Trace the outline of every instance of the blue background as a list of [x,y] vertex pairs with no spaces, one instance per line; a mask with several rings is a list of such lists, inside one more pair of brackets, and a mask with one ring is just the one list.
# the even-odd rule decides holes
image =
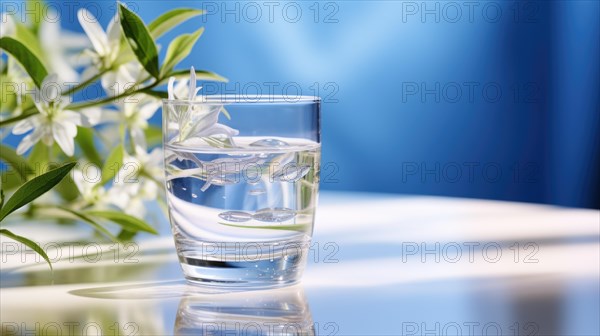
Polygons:
[[[207,85],[205,90],[268,94],[271,87],[274,93],[295,95],[298,88],[306,95],[320,95],[324,100],[322,107],[322,134],[323,146],[322,189],[457,196],[523,201],[598,208],[600,204],[599,188],[599,167],[600,6],[598,1],[574,1],[458,2],[345,1],[341,2],[269,2],[134,1],[126,3],[148,23],[166,10],[177,7],[193,7],[207,10],[207,15],[191,20],[161,39],[163,56],[169,40],[183,32],[191,32],[205,25],[206,31],[183,66],[211,70],[229,78],[229,84]],[[115,2],[79,2],[98,16],[104,27],[114,13]],[[75,16],[62,9],[65,28],[81,31]]]

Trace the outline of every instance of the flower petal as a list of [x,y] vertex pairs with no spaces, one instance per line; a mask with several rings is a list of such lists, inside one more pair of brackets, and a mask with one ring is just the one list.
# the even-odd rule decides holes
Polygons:
[[135,128],[131,128],[130,133],[134,143],[136,152],[142,150],[145,152],[147,147],[145,135],[142,129],[137,127],[133,127]]
[[95,107],[93,108],[87,108],[81,111],[81,113],[83,116],[81,126],[87,127],[91,127],[95,126],[99,124],[110,122],[116,122],[121,120],[118,113],[116,111]]
[[87,9],[83,8],[78,10],[78,19],[85,32],[92,43],[93,47],[99,55],[106,55],[108,52],[108,38],[106,34],[103,30],[98,21]]
[[75,51],[90,47],[90,42],[88,38],[84,34],[74,33],[65,30],[61,32],[60,41],[63,47],[68,50],[75,50]]
[[174,87],[174,93],[175,99],[180,99],[188,95],[188,86],[189,80],[190,79],[186,78],[177,82]]
[[38,128],[33,132],[23,138],[19,144],[16,150],[17,155],[22,155],[26,152],[35,144],[40,140],[43,134],[42,130]]
[[157,147],[152,150],[148,156],[146,164],[160,166],[162,166],[163,158],[164,154],[162,149],[161,147]]
[[168,99],[171,100],[175,99],[174,89],[174,85],[175,77],[170,77],[168,83]]
[[[60,147],[67,156],[73,156],[74,152],[74,144],[73,137],[71,137],[72,133],[71,131],[61,124],[57,123],[52,123],[52,130],[53,136],[56,141]],[[75,127],[75,136],[77,131]],[[75,126],[72,123],[71,125]]]
[[190,70],[190,81],[189,90],[188,94],[189,96],[188,100],[193,101],[195,97],[196,89],[196,76],[194,67],[192,66]]
[[41,85],[41,88],[39,92],[41,101],[47,102],[56,101],[60,101],[61,97],[62,86],[56,73],[52,73],[45,77]]
[[[59,115],[59,117],[55,120],[62,122],[67,122],[80,126],[83,124],[83,120],[86,116],[84,114],[82,119],[82,114],[69,110],[63,110]],[[89,108],[92,109],[94,108]]]
[[118,13],[116,13],[111,20],[107,28],[108,38],[109,47],[118,48],[120,44],[121,34],[121,27]]
[[88,197],[92,194],[94,186],[100,182],[101,170],[96,166],[90,163],[85,163],[83,170],[75,169],[72,175],[73,180],[77,188],[84,197]]
[[40,123],[38,116],[33,116],[22,120],[15,125],[12,131],[13,134],[18,135],[23,134],[29,131],[34,128],[39,127]]
[[139,112],[138,113],[139,117],[143,119],[143,120],[147,120],[151,118],[159,108],[160,104],[155,102],[151,102],[145,104],[139,108]]
[[99,71],[97,67],[95,66],[88,66],[83,72],[81,76],[82,83],[84,81],[86,81],[97,75]]
[[[62,39],[64,38],[61,33],[60,22],[57,20],[42,20],[40,24],[39,35],[40,33],[40,41],[51,67],[55,72],[59,73],[61,78],[68,82],[73,82],[77,81],[79,77],[77,73],[68,62],[67,57],[65,57]],[[55,10],[49,9],[48,17],[57,17],[58,15]]]
[[142,185],[140,195],[142,199],[147,200],[155,200],[158,194],[158,187],[155,182],[149,181],[145,181]]
[[14,34],[15,30],[15,24],[13,20],[12,16],[7,13],[3,12],[4,13],[0,13],[0,37],[8,36],[12,36]]
[[53,135],[52,128],[51,124],[44,124],[42,125],[41,125],[40,129],[42,129],[42,136],[41,140],[45,145],[49,146],[53,145],[54,141]]
[[208,136],[222,134],[220,135],[225,135],[229,137],[234,136],[239,134],[239,131],[235,129],[229,127],[225,125],[219,124],[218,123],[198,134],[195,134],[195,136],[204,137]]
[[117,73],[114,71],[110,71],[101,76],[103,77],[101,79],[101,84],[103,88],[108,96],[115,96],[119,94],[121,89],[120,89],[116,79]]

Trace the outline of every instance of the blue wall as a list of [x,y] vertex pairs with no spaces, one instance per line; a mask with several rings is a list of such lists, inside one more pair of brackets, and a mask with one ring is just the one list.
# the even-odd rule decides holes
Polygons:
[[[128,3],[147,22],[172,7],[193,7],[207,10],[208,14],[184,24],[181,29],[163,37],[163,54],[168,40],[178,33],[206,26],[206,32],[184,65],[212,70],[231,79],[226,86],[207,86],[208,91],[267,92],[271,86],[276,94],[294,94],[299,87],[304,95],[322,95],[323,155],[322,187],[326,189],[457,196],[550,203],[572,206],[599,207],[599,111],[600,6],[598,1],[456,2],[345,1],[341,2],[262,2],[139,1]],[[100,2],[100,18],[104,26],[112,15],[113,2]],[[64,26],[79,30],[77,23],[67,19]]]

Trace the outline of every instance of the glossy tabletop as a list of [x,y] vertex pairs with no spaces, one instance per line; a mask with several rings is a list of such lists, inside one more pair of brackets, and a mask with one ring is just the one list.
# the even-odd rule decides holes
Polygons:
[[530,204],[453,198],[322,192],[308,265],[302,283],[282,289],[225,293],[188,285],[183,280],[167,223],[162,219],[161,236],[142,236],[137,243],[125,245],[100,245],[83,241],[90,233],[87,227],[64,227],[49,223],[8,223],[7,228],[40,242],[55,261],[53,276],[46,264],[14,242],[2,237],[2,262],[0,300],[1,335],[273,335],[286,334],[347,335],[600,335],[600,214],[598,210],[572,209]]

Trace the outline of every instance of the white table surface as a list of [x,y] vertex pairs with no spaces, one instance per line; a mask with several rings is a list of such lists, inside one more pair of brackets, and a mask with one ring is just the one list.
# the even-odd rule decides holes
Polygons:
[[[56,257],[53,279],[44,262],[35,263],[33,255],[10,252],[10,240],[2,238],[0,306],[1,334],[93,334],[97,329],[106,335],[167,335],[189,333],[201,335],[268,334],[276,328],[271,322],[287,319],[292,333],[294,325],[310,324],[319,335],[600,335],[600,210],[574,209],[531,204],[452,198],[330,192],[323,192],[320,199],[313,242],[305,275],[301,284],[283,289],[237,293],[217,294],[184,284],[167,225],[163,223],[160,237],[143,236],[135,250],[121,251],[117,257],[115,247],[105,246],[102,260],[95,260],[94,250],[88,250],[88,259],[72,258],[77,252],[75,246],[69,253],[67,244]],[[52,223],[11,223],[6,227],[40,242],[77,241],[86,230],[56,230]],[[225,328],[236,328],[234,333],[227,333]]]

